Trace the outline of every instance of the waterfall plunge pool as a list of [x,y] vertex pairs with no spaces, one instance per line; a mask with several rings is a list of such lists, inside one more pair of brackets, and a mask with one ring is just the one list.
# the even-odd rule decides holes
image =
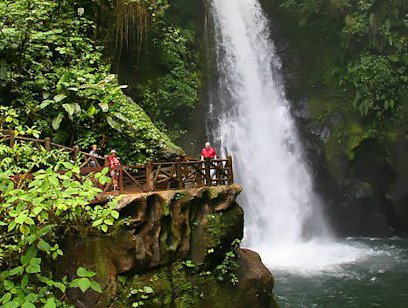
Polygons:
[[[320,259],[316,253],[316,259],[312,261],[316,268],[303,264],[299,267],[288,264],[282,264],[274,265],[264,261],[273,273],[275,280],[275,287],[274,291],[281,307],[384,307],[401,308],[408,307],[408,240],[399,238],[385,239],[363,238],[347,238],[337,243],[355,253],[360,250],[360,253],[350,256],[349,260],[343,259],[338,262],[328,262],[323,255]],[[301,250],[297,252],[304,261],[308,263],[308,253],[303,254]],[[347,250],[344,255],[347,257]]]

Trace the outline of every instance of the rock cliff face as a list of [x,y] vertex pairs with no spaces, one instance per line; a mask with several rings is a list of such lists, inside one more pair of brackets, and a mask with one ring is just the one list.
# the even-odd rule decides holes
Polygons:
[[76,270],[80,265],[98,273],[95,279],[102,285],[103,293],[99,294],[89,291],[85,295],[73,289],[69,294],[70,300],[76,307],[135,307],[141,304],[152,307],[273,307],[275,303],[272,294],[273,278],[256,253],[245,249],[240,249],[236,243],[243,237],[244,212],[235,201],[241,190],[239,186],[203,188],[181,191],[171,191],[123,196],[119,201],[120,218],[108,234],[67,235],[63,245],[65,253],[64,257],[56,266],[56,273],[62,276],[74,276]]
[[408,177],[407,140],[398,136],[404,136],[403,129],[394,135],[396,142],[382,138],[366,138],[365,120],[361,118],[359,113],[353,108],[354,91],[346,91],[339,84],[338,74],[330,74],[343,65],[340,49],[340,39],[333,36],[336,31],[331,27],[342,28],[343,18],[328,24],[317,14],[313,21],[306,21],[301,14],[294,13],[284,7],[281,0],[261,0],[264,11],[268,14],[273,38],[277,48],[277,52],[282,61],[282,72],[288,99],[291,103],[292,114],[296,119],[299,132],[311,170],[314,170],[315,188],[325,200],[327,215],[337,235],[345,237],[351,236],[386,237],[394,235],[408,236]]

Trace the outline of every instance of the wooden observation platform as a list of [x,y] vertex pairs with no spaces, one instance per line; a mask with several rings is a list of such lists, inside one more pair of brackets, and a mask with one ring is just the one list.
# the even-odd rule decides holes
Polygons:
[[[230,155],[225,159],[208,159],[204,161],[196,160],[188,160],[185,155],[175,161],[171,162],[155,162],[148,160],[146,164],[130,165],[124,165],[114,168],[118,173],[119,190],[114,191],[112,183],[110,182],[101,187],[104,196],[109,195],[130,194],[144,192],[160,191],[165,190],[197,188],[205,186],[224,186],[234,184],[232,158]],[[66,151],[70,153],[71,159],[81,165],[80,173],[85,176],[101,172],[104,168],[108,168],[108,156],[101,157],[92,155],[88,153],[80,151],[79,146],[68,147],[58,144],[52,142],[50,138],[38,139],[15,135],[14,131],[2,131],[0,134],[0,143],[7,142],[10,147],[14,147],[15,144],[21,142],[31,143],[40,150],[44,148],[46,150],[58,149]],[[16,175],[11,178],[17,182],[21,177],[21,175]],[[91,161],[97,165],[91,168]]]

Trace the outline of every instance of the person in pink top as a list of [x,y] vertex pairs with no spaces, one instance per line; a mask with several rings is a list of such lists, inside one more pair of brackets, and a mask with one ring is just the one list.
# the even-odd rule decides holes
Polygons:
[[208,142],[206,142],[204,147],[201,152],[201,160],[203,161],[208,158],[211,159],[217,159],[217,157],[215,149],[210,146],[212,145]]
[[119,188],[118,183],[118,179],[119,171],[117,170],[115,170],[115,168],[121,166],[120,160],[118,159],[117,154],[115,150],[111,150],[109,158],[109,162],[110,174],[113,182],[114,190],[120,189]]

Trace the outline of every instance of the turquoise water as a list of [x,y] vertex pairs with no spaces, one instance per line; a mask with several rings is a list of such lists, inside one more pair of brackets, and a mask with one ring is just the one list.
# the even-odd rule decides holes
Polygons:
[[275,293],[281,307],[378,307],[403,308],[408,307],[408,240],[400,239],[381,239],[352,238],[341,241],[350,246],[357,246],[366,245],[372,254],[352,263],[340,265],[334,269],[320,272],[302,273],[272,269],[275,279]]

